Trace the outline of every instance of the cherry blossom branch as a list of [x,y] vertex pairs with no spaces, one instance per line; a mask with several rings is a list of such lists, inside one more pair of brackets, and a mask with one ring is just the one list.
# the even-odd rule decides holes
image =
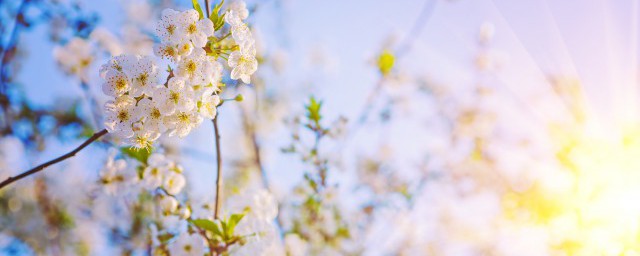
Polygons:
[[0,189],[1,189],[16,181],[41,171],[47,167],[62,161],[73,156],[87,146],[109,132],[105,128],[92,136],[79,146],[70,152],[57,158],[40,165],[16,176],[8,178],[0,184]]
[[220,138],[218,124],[217,125],[218,114],[212,121],[214,128],[215,138],[217,166],[216,189],[215,202],[214,219],[218,219],[219,215],[221,196],[221,188],[223,184],[222,180],[221,169],[222,165],[220,143]]
[[[214,219],[218,219],[219,215],[220,205],[221,196],[220,196],[222,184],[221,167],[220,139],[219,131],[217,121],[218,115],[212,120],[214,128],[215,138],[217,166],[216,183],[215,207],[214,214]],[[210,7],[209,0],[205,0],[205,6],[207,18],[211,17],[210,16]]]

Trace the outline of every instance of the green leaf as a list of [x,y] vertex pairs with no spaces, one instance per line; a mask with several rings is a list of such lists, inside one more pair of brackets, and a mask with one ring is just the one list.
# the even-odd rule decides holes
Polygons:
[[214,31],[215,29],[215,24],[217,24],[218,18],[218,13],[214,11],[210,14],[209,18],[212,22],[214,25]]
[[199,13],[199,19],[203,19],[204,17],[204,15],[201,7],[199,3],[198,4],[198,0],[192,0],[192,4],[194,9]]
[[[221,29],[224,24],[224,19],[226,15],[226,13],[223,13],[214,23],[214,30],[217,31]],[[216,15],[217,17],[217,14]]]
[[214,6],[213,13],[215,13],[217,16],[219,13],[219,12],[221,9],[224,3],[224,0],[221,1],[221,2]]
[[144,171],[145,167],[141,165],[136,168],[137,174],[139,179],[142,180],[144,177]]
[[377,65],[380,72],[385,76],[390,73],[394,65],[395,59],[394,55],[389,51],[388,50],[384,50],[379,56],[377,61]]
[[243,214],[232,214],[229,219],[227,225],[227,233],[226,233],[228,237],[233,237],[234,235],[235,228],[240,221],[242,220],[245,215]]
[[221,2],[214,6],[209,18],[214,24],[214,25],[215,30],[219,30],[217,25],[221,20],[223,23],[224,19],[224,15],[220,16],[219,13],[221,9],[223,4],[224,4],[224,0],[221,1]]
[[151,149],[136,149],[132,147],[122,147],[120,149],[122,153],[131,157],[139,161],[144,164],[146,164],[149,157],[152,151]]
[[222,221],[220,222],[222,231],[222,237],[226,240],[231,236],[228,236],[228,230],[226,221]]
[[220,236],[222,236],[220,229],[216,223],[210,220],[206,219],[196,219],[190,221],[192,224],[198,227],[211,232],[215,235]]
[[319,123],[322,117],[320,113],[321,105],[322,107],[322,103],[321,101],[317,101],[314,96],[311,96],[310,101],[308,105],[306,105],[307,115],[308,118],[312,121],[319,127]]

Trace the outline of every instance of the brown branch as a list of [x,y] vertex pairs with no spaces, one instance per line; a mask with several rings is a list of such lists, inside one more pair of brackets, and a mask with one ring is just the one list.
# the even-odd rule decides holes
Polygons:
[[214,219],[218,219],[219,215],[221,196],[220,196],[222,189],[221,190],[222,185],[221,165],[222,166],[220,143],[220,138],[218,126],[217,122],[218,114],[212,121],[214,128],[215,138],[217,166],[216,189],[215,202]]
[[1,189],[16,181],[43,170],[47,167],[51,165],[55,164],[73,156],[87,146],[109,132],[105,128],[92,136],[83,143],[78,147],[70,152],[64,155],[52,160],[40,165],[14,177],[10,177],[1,183],[0,184],[0,189]]
[[205,0],[205,6],[207,18],[211,17],[210,16],[210,7],[209,0]]

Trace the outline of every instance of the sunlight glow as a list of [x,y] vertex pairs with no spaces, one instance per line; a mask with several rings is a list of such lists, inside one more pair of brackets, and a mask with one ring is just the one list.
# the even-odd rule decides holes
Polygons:
[[640,157],[640,128],[629,132],[625,132],[620,136],[605,136],[612,133],[600,133],[573,131],[564,133],[565,137],[560,143],[557,158],[561,169],[556,171],[554,177],[543,179],[530,189],[522,193],[508,192],[503,199],[504,216],[515,225],[533,225],[547,230],[548,240],[556,254],[577,255],[640,255],[640,205],[638,201],[640,195]]

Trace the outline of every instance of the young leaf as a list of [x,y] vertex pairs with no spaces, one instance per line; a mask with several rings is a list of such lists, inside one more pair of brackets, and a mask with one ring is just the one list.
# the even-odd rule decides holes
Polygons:
[[194,9],[199,13],[199,19],[203,19],[204,15],[201,7],[198,2],[198,0],[192,0],[192,4]]
[[217,31],[224,25],[224,19],[226,15],[226,13],[223,13],[214,23],[214,30]]
[[152,151],[153,150],[140,149],[136,149],[132,147],[123,147],[120,149],[122,153],[131,157],[141,162],[141,163],[146,164],[149,157]]
[[[224,21],[224,15],[222,16],[219,15],[219,12],[221,8],[224,3],[224,0],[221,1],[221,2],[214,6],[209,18],[214,24],[218,24],[218,22],[223,21]],[[218,30],[216,27],[215,30]]]
[[315,97],[311,96],[310,101],[308,105],[306,105],[307,113],[307,117],[316,124],[317,127],[320,127],[319,123],[322,117],[320,114],[320,111],[322,103],[320,100],[320,102],[315,99]]
[[220,223],[221,225],[223,238],[224,240],[228,240],[231,236],[228,231],[228,227],[226,221],[221,221]]
[[222,236],[220,229],[216,223],[210,220],[206,219],[197,219],[189,221],[194,225],[205,230],[210,231],[215,235],[220,236]]
[[215,13],[217,16],[219,13],[219,12],[221,9],[224,3],[224,0],[221,1],[221,2],[214,6],[213,13]]
[[244,214],[232,214],[229,219],[228,221],[227,228],[228,235],[229,237],[233,237],[235,228],[240,221],[241,221],[244,216]]

